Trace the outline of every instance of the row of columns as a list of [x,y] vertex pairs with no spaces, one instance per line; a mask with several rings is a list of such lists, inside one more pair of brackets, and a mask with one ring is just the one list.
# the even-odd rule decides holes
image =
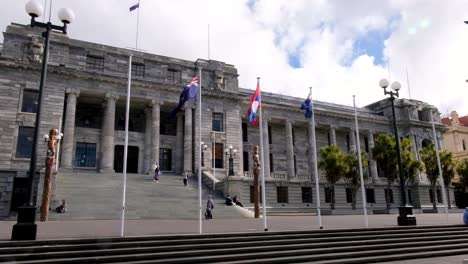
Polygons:
[[[104,99],[104,111],[101,134],[101,151],[99,156],[99,172],[105,172],[114,171],[115,126],[116,103],[119,98],[118,95],[107,93]],[[161,103],[153,99],[145,111],[146,116],[145,121],[146,125],[144,141],[145,147],[142,168],[143,172],[149,172],[153,170],[155,164],[159,162],[160,138],[160,111]],[[178,173],[181,169],[192,171],[192,109],[188,106],[185,110],[185,130],[183,127],[184,120],[182,115],[177,115],[176,148],[176,165],[175,169]],[[80,93],[78,89],[67,89],[67,103],[64,123],[62,147],[61,166],[64,168],[73,168],[73,151],[75,143],[74,139],[77,99]],[[184,158],[183,166],[179,163]]]
[[[294,144],[293,139],[292,124],[290,120],[286,120],[285,123],[286,136],[285,141],[286,145],[287,169],[288,179],[292,179],[296,178],[294,166]],[[263,122],[264,156],[264,167],[266,174],[270,176],[270,156],[268,126],[268,118],[265,118],[261,121]],[[371,151],[369,152],[369,159],[370,173],[373,180],[376,181],[378,178],[377,165],[375,160],[373,160]],[[357,150],[356,141],[356,132],[354,129],[350,129],[349,134],[349,139],[350,151],[354,152]],[[312,124],[309,123],[308,127],[309,133],[308,132],[309,138],[310,154],[317,150],[312,148],[313,137],[315,136],[312,129]],[[331,145],[337,145],[336,138],[336,129],[334,126],[330,126],[329,131]],[[369,131],[367,136],[369,149],[374,148],[374,137],[373,133]],[[311,162],[309,167],[313,168],[315,162],[310,155],[309,159]]]

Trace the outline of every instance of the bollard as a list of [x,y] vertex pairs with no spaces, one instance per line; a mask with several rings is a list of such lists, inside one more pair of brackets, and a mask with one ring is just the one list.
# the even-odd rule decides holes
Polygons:
[[463,219],[465,224],[468,224],[468,207],[466,207],[464,211],[464,215]]

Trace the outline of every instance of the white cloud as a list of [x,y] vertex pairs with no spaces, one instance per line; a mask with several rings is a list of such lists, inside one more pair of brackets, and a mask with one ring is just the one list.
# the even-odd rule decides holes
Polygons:
[[[463,115],[468,114],[468,105],[461,99],[467,87],[468,72],[466,68],[468,51],[468,26],[462,22],[468,19],[468,10],[464,0],[438,1],[370,0],[350,1],[264,0],[256,1],[253,10],[249,9],[246,0],[202,0],[198,1],[176,0],[163,0],[153,1],[141,0],[139,48],[157,54],[191,60],[207,57],[207,25],[210,24],[211,38],[211,58],[233,64],[238,68],[241,87],[254,88],[257,76],[262,76],[262,90],[306,97],[308,86],[314,86],[314,99],[349,105],[353,104],[351,95],[356,94],[358,105],[362,106],[384,98],[382,91],[378,86],[378,80],[388,76],[387,66],[375,65],[373,57],[363,54],[344,66],[343,62],[353,58],[353,42],[370,30],[393,30],[383,50],[390,62],[391,79],[402,82],[402,96],[408,97],[405,68],[408,68],[412,98],[429,102],[439,107],[441,112],[457,110]],[[76,20],[69,28],[69,37],[121,47],[135,47],[136,12],[129,12],[128,8],[136,1],[87,0],[77,1],[54,1],[54,15],[60,6],[70,6],[75,10]],[[25,1],[5,1],[0,12],[0,28],[5,29],[10,22],[28,23],[29,19],[23,8]],[[289,53],[299,54],[302,68],[296,69],[287,64]]]

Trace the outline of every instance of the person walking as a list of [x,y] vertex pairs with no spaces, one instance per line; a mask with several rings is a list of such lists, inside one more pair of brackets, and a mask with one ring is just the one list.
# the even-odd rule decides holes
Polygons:
[[212,197],[210,194],[209,196],[206,207],[205,216],[206,219],[211,219],[213,218],[212,213],[213,208],[214,210],[213,200],[212,202]]
[[160,169],[157,163],[155,168],[154,175],[154,181],[156,181],[156,183],[159,183],[159,181],[161,173]]
[[187,186],[188,176],[188,172],[185,170],[183,174],[183,178],[184,176],[183,180],[184,186]]

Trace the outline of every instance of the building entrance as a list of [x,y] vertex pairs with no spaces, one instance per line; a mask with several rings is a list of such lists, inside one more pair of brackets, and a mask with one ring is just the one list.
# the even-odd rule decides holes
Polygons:
[[166,171],[172,171],[172,149],[160,148],[159,163],[161,170]]
[[[138,173],[138,160],[139,150],[137,146],[128,146],[127,172],[128,173]],[[114,168],[115,172],[123,172],[124,156],[124,146],[122,145],[116,145],[115,147],[114,158]]]

